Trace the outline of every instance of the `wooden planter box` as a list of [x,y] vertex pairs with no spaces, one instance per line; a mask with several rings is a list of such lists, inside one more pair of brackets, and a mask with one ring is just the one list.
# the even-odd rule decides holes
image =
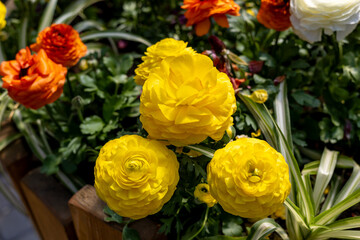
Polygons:
[[[39,168],[29,172],[21,181],[21,186],[24,192],[34,219],[39,228],[39,233],[44,240],[52,239],[56,240],[77,239],[81,240],[122,239],[122,230],[124,226],[113,222],[108,223],[103,220],[105,216],[103,209],[105,204],[97,195],[93,186],[87,185],[73,195],[61,184],[53,177],[41,173]],[[132,223],[128,226],[137,230],[142,240],[166,240],[166,237],[157,233],[160,226],[149,219],[145,218]]]
[[[105,203],[97,196],[93,186],[87,185],[73,195],[55,177],[46,175],[40,172],[40,168],[35,168],[40,165],[27,148],[24,139],[18,139],[0,152],[0,162],[7,173],[10,177],[16,190],[19,194],[41,238],[45,240],[93,240],[122,239],[122,231],[124,226],[113,222],[105,222],[103,210]],[[141,238],[145,240],[166,240],[166,236],[157,234],[160,226],[149,219],[145,218],[131,223],[129,227],[137,230]],[[11,122],[7,122],[2,127],[0,133],[0,140],[4,139],[14,133],[16,133],[16,129],[12,126]]]

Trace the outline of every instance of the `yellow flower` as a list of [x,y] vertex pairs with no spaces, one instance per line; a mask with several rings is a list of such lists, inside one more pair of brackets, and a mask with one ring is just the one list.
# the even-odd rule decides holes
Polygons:
[[183,41],[179,41],[172,38],[166,38],[153,45],[149,47],[145,53],[146,56],[142,56],[143,63],[140,64],[135,71],[136,76],[134,77],[135,81],[138,85],[143,85],[146,80],[149,76],[151,70],[159,66],[162,60],[166,58],[171,58],[185,54],[193,54],[197,53],[190,47],[187,47],[187,43]]
[[236,110],[236,102],[233,88],[229,79],[225,73],[221,73],[214,67],[211,59],[204,55],[199,54],[193,55],[188,54],[170,59],[166,59],[161,63],[160,67],[153,70],[143,87],[143,91],[140,100],[140,119],[144,128],[149,134],[149,138],[167,140],[172,144],[178,146],[182,146],[199,143],[206,139],[208,136],[215,140],[221,140],[227,128],[233,124],[233,119],[231,116]]
[[157,141],[145,139],[139,136],[133,135],[127,135],[120,138],[110,141],[103,146],[97,159],[95,169],[95,187],[98,195],[110,208],[121,216],[136,219],[142,218],[160,211],[163,205],[170,200],[176,188],[179,178],[179,164],[174,153],[161,143]]
[[213,158],[207,166],[207,178],[210,188],[211,195],[216,199],[226,212],[246,218],[262,218],[267,216],[276,211],[282,204],[288,195],[291,187],[289,179],[288,166],[282,155],[275,150],[265,141],[254,138],[241,138],[228,144],[222,149],[216,151]]
[[217,202],[211,195],[209,191],[209,185],[205,183],[201,183],[196,186],[194,193],[194,197],[199,200],[199,201],[204,203],[207,204],[208,207],[213,207]]
[[4,28],[6,26],[6,22],[5,18],[6,16],[6,12],[7,10],[5,5],[1,2],[0,3],[0,30]]
[[262,89],[261,90],[257,90],[252,93],[250,97],[254,102],[262,104],[262,103],[266,102],[266,101],[268,98],[268,94],[266,90]]
[[278,219],[279,218],[283,220],[286,220],[286,209],[284,205],[282,205],[270,216],[274,219]]

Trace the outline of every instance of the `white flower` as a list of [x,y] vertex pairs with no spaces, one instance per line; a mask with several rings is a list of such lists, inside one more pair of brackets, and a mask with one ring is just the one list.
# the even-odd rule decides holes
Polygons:
[[336,32],[336,37],[338,41],[343,39],[355,29],[360,20],[360,0],[290,0],[290,9],[291,15],[290,19],[295,33],[301,38],[311,43],[322,40],[321,39],[323,29],[325,34],[330,35]]

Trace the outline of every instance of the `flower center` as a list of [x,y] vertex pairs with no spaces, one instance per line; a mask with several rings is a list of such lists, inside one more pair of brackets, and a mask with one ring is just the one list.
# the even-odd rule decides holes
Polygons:
[[255,183],[259,182],[261,179],[261,172],[258,168],[250,167],[248,175],[248,179],[250,182]]
[[143,165],[143,162],[139,160],[135,159],[132,159],[128,160],[125,164],[126,170],[130,172],[135,172],[140,171]]
[[148,164],[143,158],[139,157],[134,157],[127,160],[124,165],[125,170],[128,177],[134,180],[139,179],[145,175],[148,170],[149,167]]
[[28,74],[28,71],[29,67],[25,68],[21,68],[19,74],[19,79],[20,79]]

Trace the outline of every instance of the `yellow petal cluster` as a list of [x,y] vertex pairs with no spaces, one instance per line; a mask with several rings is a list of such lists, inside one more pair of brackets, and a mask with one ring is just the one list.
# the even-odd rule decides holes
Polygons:
[[227,75],[218,71],[213,65],[212,61],[209,57],[199,54],[192,55],[188,54],[168,59],[163,60],[159,68],[154,69],[145,83],[143,87],[143,91],[140,100],[140,120],[143,124],[143,128],[149,133],[149,138],[167,140],[172,144],[178,146],[182,146],[199,143],[204,140],[209,136],[215,140],[220,140],[229,126],[233,125],[233,119],[231,116],[236,110],[236,101],[233,88]]
[[174,153],[161,143],[155,140],[145,139],[139,136],[133,135],[127,135],[110,141],[103,146],[97,159],[94,171],[95,175],[95,187],[98,195],[110,208],[121,216],[136,219],[142,218],[160,211],[163,205],[170,200],[176,188],[179,178],[179,164]]
[[207,166],[207,180],[209,184],[211,195],[216,199],[226,212],[246,218],[262,218],[271,214],[281,207],[284,201],[290,192],[291,185],[289,179],[288,166],[283,156],[274,149],[265,141],[254,138],[241,138],[228,144],[223,148],[216,151],[213,158]]
[[134,77],[135,81],[138,85],[143,85],[148,77],[151,70],[159,66],[162,60],[166,58],[170,58],[182,55],[183,54],[193,54],[197,53],[190,47],[187,47],[187,43],[183,41],[176,40],[172,38],[166,38],[147,48],[147,50],[142,58],[143,62],[139,65],[135,71],[136,76]]
[[4,28],[6,26],[6,22],[5,18],[6,16],[6,12],[7,10],[5,5],[1,2],[0,3],[0,30]]
[[194,197],[199,200],[199,201],[204,203],[207,204],[208,207],[213,207],[217,202],[212,196],[209,191],[209,185],[205,183],[201,183],[196,186],[194,193]]

